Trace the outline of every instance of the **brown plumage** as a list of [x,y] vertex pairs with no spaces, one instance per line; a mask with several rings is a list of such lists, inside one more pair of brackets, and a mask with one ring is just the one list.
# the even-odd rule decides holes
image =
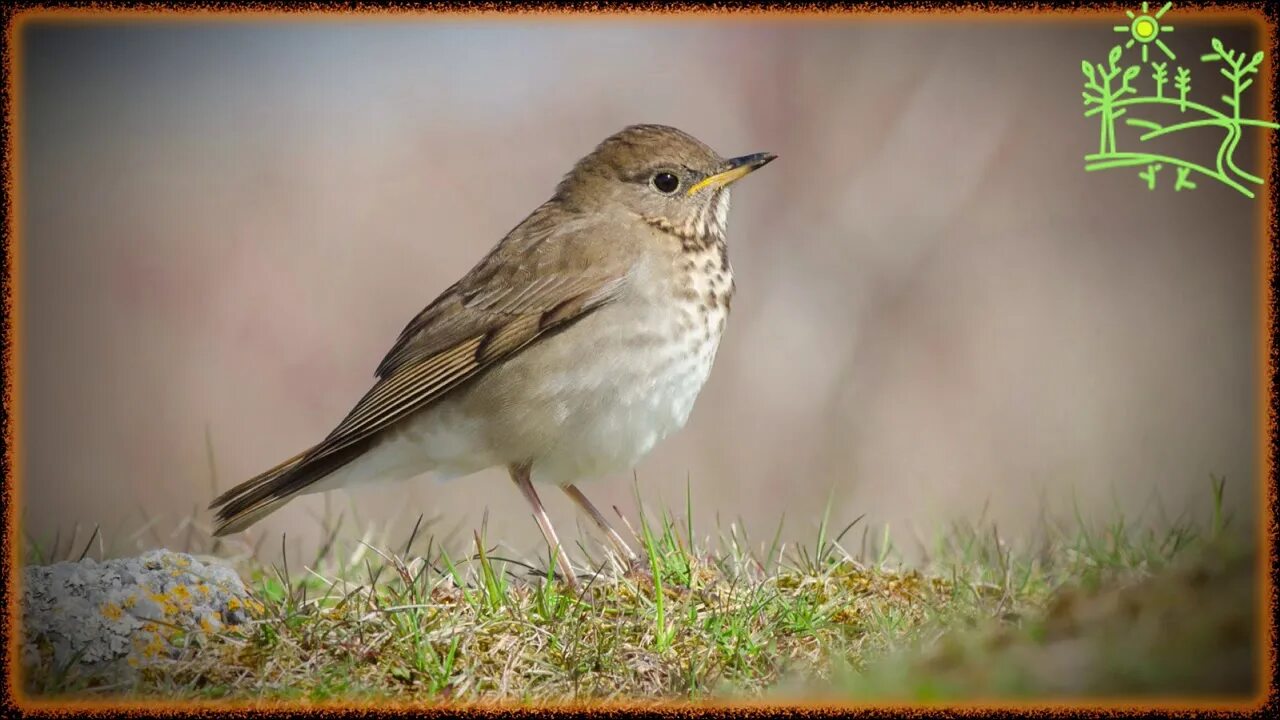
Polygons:
[[[672,127],[638,124],[611,136],[575,165],[557,187],[554,196],[508,233],[485,258],[408,323],[376,370],[377,382],[327,437],[313,447],[216,498],[218,536],[242,530],[298,494],[326,490],[374,479],[407,477],[431,470],[458,477],[494,465],[506,465],[530,502],[549,543],[558,543],[530,483],[545,480],[560,485],[629,556],[630,550],[573,483],[639,459],[658,439],[682,425],[712,361],[734,286],[724,244],[729,184],[774,158],[760,154],[725,161],[698,140]],[[572,584],[571,567],[561,551],[558,561]]]

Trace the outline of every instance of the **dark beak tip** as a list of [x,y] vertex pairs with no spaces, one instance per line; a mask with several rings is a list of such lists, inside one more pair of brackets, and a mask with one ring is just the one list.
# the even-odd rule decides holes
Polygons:
[[778,158],[776,154],[767,152],[761,152],[734,158],[728,162],[728,167],[739,167],[746,166],[753,170],[758,169]]
[[744,164],[748,165],[753,170],[757,170],[768,164],[777,158],[777,154],[766,152],[762,152],[744,157]]

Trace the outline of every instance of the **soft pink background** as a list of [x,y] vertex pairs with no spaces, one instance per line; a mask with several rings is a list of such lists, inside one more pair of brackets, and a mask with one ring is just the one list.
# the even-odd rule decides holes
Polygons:
[[[644,502],[683,517],[686,477],[700,534],[740,517],[758,541],[767,542],[785,512],[784,539],[810,540],[833,487],[835,525],[864,513],[873,529],[887,523],[904,550],[984,508],[1006,535],[1026,537],[1041,509],[1069,516],[1073,495],[1090,518],[1108,519],[1115,503],[1127,513],[1205,509],[1210,473],[1227,476],[1229,502],[1251,515],[1257,483],[1257,203],[1204,180],[1196,192],[1147,191],[1136,170],[1084,173],[1082,155],[1097,148],[1097,124],[1082,117],[1080,60],[1101,61],[1118,36],[1102,23],[845,20],[642,20],[622,18],[31,24],[24,29],[20,246],[22,523],[40,541],[101,523],[112,553],[185,541],[181,521],[212,498],[204,435],[211,436],[220,491],[319,440],[371,384],[372,370],[404,323],[540,202],[577,158],[627,123],[662,122],[688,130],[726,155],[772,150],[781,159],[736,189],[729,238],[740,290],[716,366],[685,431],[662,444],[636,469]],[[420,511],[465,543],[488,510],[489,535],[524,556],[546,552],[520,495],[499,470],[442,485],[428,478],[329,497],[333,514],[354,507],[359,521],[403,535]],[[324,497],[299,499],[240,538],[277,557],[281,531],[300,547],[315,547]],[[587,485],[592,500],[637,518],[631,476]],[[1184,23],[1170,42],[1204,79],[1217,71],[1198,62],[1209,36]],[[570,539],[580,537],[568,499],[544,491],[553,520]],[[1233,47],[1262,46],[1249,32],[1215,29]],[[1257,173],[1253,134],[1239,156]]]

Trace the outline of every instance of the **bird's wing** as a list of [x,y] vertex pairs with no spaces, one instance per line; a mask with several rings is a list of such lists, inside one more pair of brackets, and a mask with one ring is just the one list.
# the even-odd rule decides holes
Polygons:
[[612,300],[626,277],[561,277],[543,278],[518,287],[503,289],[505,297],[490,306],[480,300],[488,295],[469,296],[463,293],[449,300],[446,311],[426,317],[392,349],[381,366],[380,379],[320,445],[336,449],[382,429],[431,402],[470,377],[514,353],[547,332],[573,322]]
[[535,212],[457,283],[430,304],[407,325],[377,369],[378,381],[324,440],[296,458],[222,495],[213,506],[224,505],[220,515],[228,523],[275,499],[291,495],[355,458],[378,433],[435,401],[454,388],[551,331],[566,326],[615,299],[627,283],[626,262],[601,263],[599,245],[590,241],[591,228],[571,220],[560,222]]

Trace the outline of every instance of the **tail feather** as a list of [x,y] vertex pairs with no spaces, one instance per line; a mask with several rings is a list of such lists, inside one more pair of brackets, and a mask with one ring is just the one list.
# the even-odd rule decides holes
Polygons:
[[288,502],[292,496],[269,499],[259,503],[247,509],[226,517],[220,514],[218,520],[218,525],[214,532],[214,536],[223,536],[240,532],[246,529],[250,526]]
[[214,537],[240,532],[280,507],[304,489],[350,462],[363,453],[370,443],[366,441],[354,444],[337,452],[315,453],[316,448],[311,448],[240,484],[218,496],[210,505],[211,509],[218,508]]
[[268,470],[224,492],[212,501],[208,508],[213,509],[229,503],[268,483],[294,467],[306,456],[310,448]]

